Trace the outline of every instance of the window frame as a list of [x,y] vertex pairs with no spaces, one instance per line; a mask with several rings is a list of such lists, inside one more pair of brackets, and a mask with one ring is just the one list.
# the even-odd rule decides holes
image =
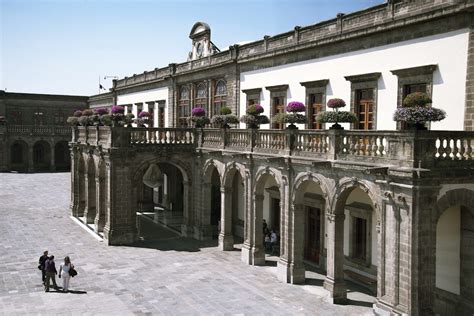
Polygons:
[[[305,87],[306,92],[305,102],[307,106],[306,115],[308,117],[308,121],[305,126],[306,129],[316,130],[325,129],[325,124],[318,123],[313,121],[313,117],[312,108],[313,104],[311,104],[311,95],[322,94],[322,103],[321,107],[319,111],[326,111],[327,86],[329,83],[329,79],[323,79],[319,80],[303,82],[300,82],[300,85]],[[318,129],[312,128],[314,123],[321,128]]]
[[[377,125],[378,102],[378,83],[381,76],[381,72],[374,72],[372,73],[368,73],[356,75],[345,76],[346,80],[351,82],[351,92],[350,107],[350,111],[358,116],[359,116],[358,101],[357,95],[359,90],[367,90],[371,89],[373,93],[373,102],[372,113],[373,117],[372,124],[372,130],[377,130],[378,124]],[[359,122],[354,122],[356,123],[351,123],[351,129],[358,130],[363,130],[359,128]]]
[[[281,112],[277,109],[283,106],[283,113],[285,113],[285,107],[286,107],[289,85],[283,84],[284,85],[266,86],[266,90],[270,91],[270,120],[275,115]],[[278,123],[274,123],[270,122],[270,129],[285,129],[286,125],[285,123],[282,124]],[[275,105],[275,98],[282,98],[282,104]]]

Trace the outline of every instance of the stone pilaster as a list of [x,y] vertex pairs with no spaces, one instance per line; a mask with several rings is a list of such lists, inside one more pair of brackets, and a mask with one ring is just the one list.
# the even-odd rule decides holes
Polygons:
[[104,239],[108,245],[117,245],[130,244],[134,242],[137,235],[135,210],[132,206],[132,180],[130,174],[129,166],[124,163],[126,158],[122,157],[117,157],[110,160],[107,167],[106,178],[108,180],[107,191],[107,210],[106,223],[104,229]]
[[464,130],[470,131],[474,131],[474,27],[471,26],[470,30],[468,50],[467,61],[466,89],[466,99],[464,121]]
[[344,255],[343,251],[344,239],[344,221],[345,217],[344,213],[336,214],[338,213],[328,213],[326,217],[327,219],[327,274],[324,283],[324,288],[330,292],[329,300],[333,303],[345,303],[347,300],[346,285],[345,285],[343,268],[344,262]]
[[225,251],[229,250],[233,250],[234,241],[232,229],[232,188],[223,186],[221,188],[221,218],[219,238],[219,249]]
[[85,173],[85,180],[86,194],[84,215],[86,223],[89,224],[94,222],[96,210],[96,198],[95,185],[96,187],[95,179],[95,175]]
[[184,237],[192,236],[192,227],[193,223],[192,219],[193,217],[193,213],[191,208],[192,202],[191,204],[191,199],[192,195],[190,193],[192,189],[191,182],[186,180],[183,184],[184,188],[183,201],[183,222],[181,228],[181,232]]
[[78,156],[79,154],[76,146],[73,145],[71,149],[71,154],[70,152],[71,158],[71,194],[70,209],[71,215],[77,217],[79,205],[79,171]]
[[94,225],[96,233],[102,232],[104,228],[105,222],[105,205],[106,197],[105,195],[106,191],[104,185],[105,187],[105,180],[103,177],[99,176],[97,177],[96,178],[96,215],[94,221]]

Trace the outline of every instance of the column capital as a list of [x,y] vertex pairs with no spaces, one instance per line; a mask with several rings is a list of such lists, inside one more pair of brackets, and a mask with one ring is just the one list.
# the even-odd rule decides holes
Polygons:
[[345,219],[345,214],[330,213],[326,213],[326,216],[329,222],[337,222],[344,221]]

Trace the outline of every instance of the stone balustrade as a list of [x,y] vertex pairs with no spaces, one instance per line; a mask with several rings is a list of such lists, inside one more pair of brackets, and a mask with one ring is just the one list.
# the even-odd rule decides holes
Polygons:
[[49,136],[53,136],[57,135],[62,136],[69,136],[71,133],[71,126],[49,125],[6,125],[6,133],[13,135],[26,135]]
[[291,130],[215,129],[161,128],[79,127],[75,129],[73,141],[93,145],[100,145],[105,148],[139,146],[157,146],[184,145],[188,147],[203,150],[220,150],[238,153],[246,152],[272,157],[290,156],[296,159],[313,159],[317,161],[354,162],[361,164],[380,166],[392,166],[410,168],[422,168],[445,167],[455,164],[459,166],[473,164],[474,156],[474,132],[456,131],[372,131],[350,130]]

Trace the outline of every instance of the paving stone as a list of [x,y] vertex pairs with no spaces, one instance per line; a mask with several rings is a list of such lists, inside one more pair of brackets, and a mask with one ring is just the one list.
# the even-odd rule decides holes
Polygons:
[[[149,238],[133,247],[109,247],[98,240],[69,217],[70,173],[38,174],[14,174],[0,173],[0,249],[3,253],[3,259],[0,263],[0,315],[55,315],[168,315],[172,314],[265,315],[327,315],[372,314],[372,308],[366,304],[340,306],[327,303],[324,298],[326,292],[320,287],[307,285],[299,286],[281,283],[276,279],[276,267],[252,267],[241,262],[239,251],[221,252],[215,245],[201,244],[195,240],[180,237],[161,227],[154,225],[141,225]],[[37,260],[45,248],[55,256],[58,268],[64,256],[69,255],[78,270],[78,276],[71,280],[70,288],[73,292],[68,294],[52,291],[46,294],[42,289],[40,272],[37,268]],[[176,249],[191,249],[194,251],[174,250],[173,246],[179,243],[184,246]],[[62,279],[57,279],[58,285],[62,285]]]

